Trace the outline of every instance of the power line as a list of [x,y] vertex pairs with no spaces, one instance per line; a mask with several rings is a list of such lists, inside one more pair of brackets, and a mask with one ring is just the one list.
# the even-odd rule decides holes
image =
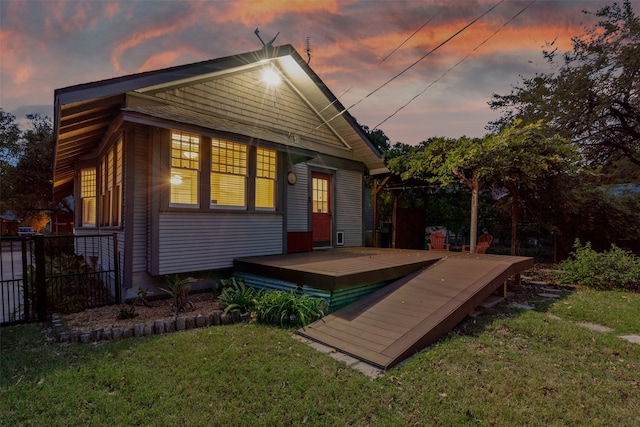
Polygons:
[[[356,106],[364,100],[374,94],[412,68],[424,59],[443,46],[472,25],[492,11],[506,0],[500,0],[500,1],[482,14],[463,27],[424,55],[378,87],[355,103],[341,111],[326,121],[326,123],[330,122],[337,117],[343,114],[347,111]],[[316,129],[320,127],[320,124]]]
[[424,23],[408,37],[381,60],[379,61],[377,65],[379,65],[383,63],[406,43],[412,38],[436,17],[440,14],[441,10],[440,9],[437,13]]
[[393,113],[387,117],[381,122],[376,125],[373,130],[377,129],[383,124],[390,119],[416,99],[423,94],[436,83],[443,78],[451,71],[471,56],[471,54],[481,47],[519,16],[527,10],[537,0],[533,0],[528,4],[515,15],[507,21],[492,34],[475,47],[472,51],[447,70],[439,77],[428,85],[420,92],[414,96],[407,102],[400,107]]

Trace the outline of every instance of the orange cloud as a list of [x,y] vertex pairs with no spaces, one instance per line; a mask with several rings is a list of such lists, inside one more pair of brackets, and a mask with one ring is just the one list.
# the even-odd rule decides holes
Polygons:
[[[181,47],[170,51],[166,51],[158,53],[148,58],[142,66],[140,66],[137,72],[141,72],[165,68],[174,65],[177,61],[178,58],[188,56],[192,54],[193,57],[200,58],[202,53],[193,49],[188,46],[181,46]],[[187,60],[183,62],[189,62]]]
[[251,26],[270,22],[283,15],[288,13],[303,14],[317,13],[323,11],[325,12],[336,13],[342,4],[343,7],[346,2],[337,0],[307,1],[275,0],[243,0],[232,2],[224,16],[225,21],[230,21],[240,22],[246,25]]

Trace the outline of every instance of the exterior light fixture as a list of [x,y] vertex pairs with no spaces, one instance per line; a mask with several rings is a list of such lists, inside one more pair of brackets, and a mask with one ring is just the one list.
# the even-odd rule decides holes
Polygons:
[[271,67],[265,67],[262,73],[262,80],[269,86],[273,86],[277,85],[281,82],[281,78],[279,74]]

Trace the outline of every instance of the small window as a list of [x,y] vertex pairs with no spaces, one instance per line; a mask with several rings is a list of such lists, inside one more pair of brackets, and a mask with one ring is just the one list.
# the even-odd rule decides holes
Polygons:
[[96,227],[96,202],[97,184],[96,169],[94,168],[81,169],[80,180],[80,196],[82,208],[81,217],[83,226],[90,227]]
[[171,135],[172,142],[171,149],[171,174],[170,178],[171,190],[170,200],[172,205],[187,206],[199,206],[199,179],[198,179],[200,164],[199,160],[200,138],[196,135],[174,131]]
[[276,203],[276,172],[277,168],[276,157],[276,151],[268,149],[257,148],[255,188],[255,203],[256,209],[275,209]]
[[212,139],[211,168],[211,192],[210,205],[213,207],[228,207],[241,208],[246,207],[247,152],[247,145],[216,139]]

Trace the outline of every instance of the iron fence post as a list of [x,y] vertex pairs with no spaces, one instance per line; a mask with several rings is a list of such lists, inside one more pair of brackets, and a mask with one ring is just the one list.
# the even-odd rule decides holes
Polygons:
[[44,235],[37,235],[33,237],[34,241],[35,257],[35,286],[36,290],[37,312],[38,322],[46,322],[47,318],[47,301],[46,278],[46,265],[44,241]]
[[[21,247],[22,267],[22,280],[23,292],[24,304],[23,302],[24,310],[24,321],[30,320],[33,316],[33,306],[29,303],[30,299],[34,297],[32,294],[34,289],[32,285],[33,277],[29,277],[28,271],[28,261],[27,252],[28,246],[26,237],[22,237],[20,240]],[[12,244],[12,251],[13,249],[13,242]]]

